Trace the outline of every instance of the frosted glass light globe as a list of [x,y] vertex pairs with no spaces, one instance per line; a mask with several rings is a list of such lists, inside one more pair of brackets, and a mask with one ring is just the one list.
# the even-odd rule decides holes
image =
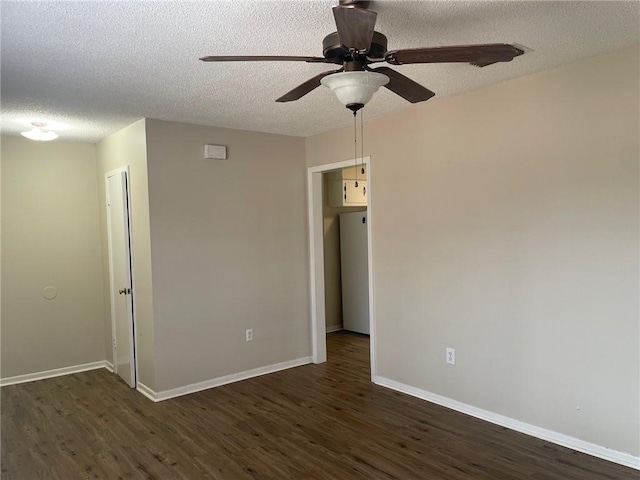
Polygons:
[[386,85],[389,81],[388,77],[380,73],[365,71],[353,71],[351,72],[342,72],[329,75],[321,79],[321,84],[331,89],[343,105],[358,104],[364,105],[370,101],[374,93],[382,86]]

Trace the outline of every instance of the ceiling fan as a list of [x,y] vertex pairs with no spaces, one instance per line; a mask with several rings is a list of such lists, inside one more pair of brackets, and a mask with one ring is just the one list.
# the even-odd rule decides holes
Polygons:
[[332,8],[337,31],[326,36],[323,41],[323,57],[299,56],[206,56],[199,59],[206,62],[253,61],[299,61],[311,63],[327,63],[341,65],[341,68],[321,73],[301,84],[275,101],[286,102],[297,100],[321,85],[330,87],[345,106],[355,112],[364,106],[382,85],[412,103],[425,101],[433,97],[435,93],[387,66],[373,68],[369,66],[384,62],[393,65],[461,62],[483,67],[499,62],[508,62],[525,51],[510,44],[486,44],[433,47],[395,50],[387,51],[387,39],[382,33],[375,31],[377,13],[369,9],[371,1],[355,0],[339,0],[339,5]]

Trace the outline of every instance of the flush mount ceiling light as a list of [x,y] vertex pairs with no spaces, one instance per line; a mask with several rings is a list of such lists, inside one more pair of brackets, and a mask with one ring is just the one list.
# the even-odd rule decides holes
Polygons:
[[382,86],[386,85],[390,81],[389,77],[380,73],[365,71],[350,71],[331,74],[321,79],[321,84],[331,89],[343,105],[355,112],[361,108],[370,101],[374,93]]
[[49,141],[58,138],[58,134],[50,130],[43,130],[47,124],[42,122],[33,122],[30,124],[34,127],[32,130],[21,132],[21,135],[29,139],[37,141]]

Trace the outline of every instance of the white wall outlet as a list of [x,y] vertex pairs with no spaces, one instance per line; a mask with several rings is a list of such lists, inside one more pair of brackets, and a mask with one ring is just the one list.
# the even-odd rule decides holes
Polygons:
[[253,330],[251,329],[246,329],[245,335],[246,341],[247,342],[249,342],[253,340]]
[[448,364],[455,365],[455,349],[451,348],[446,348],[446,363]]

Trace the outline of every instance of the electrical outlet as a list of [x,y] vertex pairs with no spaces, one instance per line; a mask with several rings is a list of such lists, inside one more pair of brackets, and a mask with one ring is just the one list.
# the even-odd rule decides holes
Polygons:
[[247,329],[245,333],[246,342],[249,342],[253,340],[253,330],[251,329]]
[[451,348],[446,348],[446,363],[448,364],[455,365],[455,349]]

